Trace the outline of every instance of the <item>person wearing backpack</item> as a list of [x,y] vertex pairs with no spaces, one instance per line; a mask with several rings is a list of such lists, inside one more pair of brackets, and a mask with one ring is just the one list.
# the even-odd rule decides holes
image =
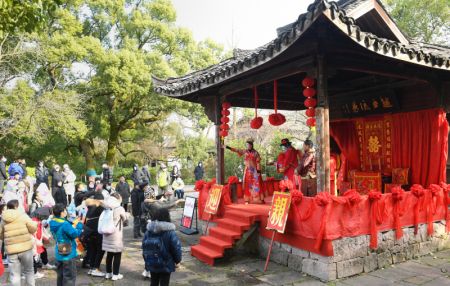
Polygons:
[[[103,202],[103,205],[105,209],[100,218],[99,225],[99,232],[103,234],[102,250],[107,253],[106,260],[106,274],[105,278],[114,281],[122,279],[123,275],[119,273],[122,253],[124,248],[123,239],[123,231],[124,223],[126,224],[128,220],[128,214],[121,205],[121,196],[117,193],[113,193],[108,199]],[[113,213],[108,215],[105,212],[111,212]],[[101,219],[103,215],[104,219]]]
[[75,239],[81,235],[83,228],[82,223],[77,220],[72,224],[66,220],[67,214],[66,205],[58,203],[53,207],[53,212],[54,218],[49,223],[51,232],[56,242],[55,249],[55,256],[57,263],[57,286],[76,286],[76,278],[77,272],[76,268],[77,246]]
[[143,255],[145,262],[145,268],[151,271],[151,286],[168,286],[170,281],[170,276],[172,272],[175,272],[176,265],[180,263],[182,258],[181,243],[175,232],[176,226],[171,222],[168,208],[159,208],[154,215],[154,220],[148,223],[146,232],[142,243]]

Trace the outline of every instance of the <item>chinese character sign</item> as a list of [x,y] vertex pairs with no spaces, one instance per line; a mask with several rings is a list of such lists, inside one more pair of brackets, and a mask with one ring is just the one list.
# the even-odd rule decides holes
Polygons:
[[213,185],[211,189],[210,190],[209,194],[204,211],[211,214],[216,214],[220,203],[221,195],[223,186],[221,185]]
[[186,197],[184,209],[182,219],[182,226],[188,228],[190,228],[192,224],[192,220],[195,209],[196,202],[196,198],[192,197]]
[[272,204],[271,208],[269,212],[269,216],[266,229],[278,231],[280,233],[284,233],[287,220],[290,206],[291,202],[291,197],[289,193],[279,192],[274,192],[273,197]]

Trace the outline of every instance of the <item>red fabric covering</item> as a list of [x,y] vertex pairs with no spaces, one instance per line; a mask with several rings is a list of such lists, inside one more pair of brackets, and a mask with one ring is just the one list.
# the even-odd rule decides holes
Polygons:
[[349,170],[358,169],[360,168],[359,146],[357,134],[354,121],[343,121],[339,122],[332,122],[330,125],[330,134],[333,138],[337,144],[345,158],[345,164],[341,165],[341,170],[342,174],[339,179],[340,182],[344,181],[348,181],[347,175]]
[[444,110],[440,109],[434,109],[407,113],[401,113],[392,115],[393,121],[393,167],[404,168],[410,168],[410,172],[411,184],[420,184],[426,186],[430,184],[436,184],[446,180],[446,167],[448,147],[448,124]]

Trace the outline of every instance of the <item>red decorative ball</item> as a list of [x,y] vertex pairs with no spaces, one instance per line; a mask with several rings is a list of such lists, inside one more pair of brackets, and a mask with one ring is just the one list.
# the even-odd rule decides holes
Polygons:
[[313,78],[309,77],[305,77],[302,82],[303,87],[310,87],[314,86],[315,82],[315,80]]
[[317,100],[313,98],[307,98],[304,102],[305,107],[311,108],[316,106],[317,104]]
[[305,88],[303,91],[303,95],[306,97],[314,97],[316,94],[316,90],[313,88]]
[[227,102],[223,102],[222,104],[222,108],[225,109],[229,109],[231,107],[231,103]]
[[252,119],[250,123],[250,127],[253,129],[258,129],[262,126],[263,122],[263,118],[261,117],[256,117]]
[[308,118],[306,122],[307,126],[312,127],[314,127],[316,125],[316,121],[315,118],[311,117],[312,118]]
[[220,128],[223,130],[229,130],[230,128],[228,124],[226,123],[224,123],[220,125]]
[[221,123],[229,123],[230,121],[231,120],[227,117],[222,117],[221,119]]
[[306,111],[306,115],[309,117],[315,117],[315,109],[313,108],[308,108]]
[[221,137],[225,137],[228,136],[228,131],[227,130],[223,130],[219,132],[219,134]]
[[280,113],[276,113],[269,115],[269,116],[268,120],[271,125],[275,126],[279,126],[285,123],[286,121],[286,119],[284,115]]
[[229,116],[230,115],[230,111],[225,109],[226,110],[222,110],[221,112],[222,116]]

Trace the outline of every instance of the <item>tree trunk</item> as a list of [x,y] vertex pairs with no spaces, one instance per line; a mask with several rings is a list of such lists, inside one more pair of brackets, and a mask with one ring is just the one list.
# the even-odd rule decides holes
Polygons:
[[110,132],[108,142],[108,146],[106,156],[106,161],[109,166],[114,166],[116,161],[117,148],[119,143],[120,128],[116,125],[111,124],[110,127]]
[[86,170],[93,169],[95,169],[94,156],[95,154],[94,149],[91,143],[87,138],[84,138],[80,140],[80,145],[83,155],[85,159],[86,166]]

